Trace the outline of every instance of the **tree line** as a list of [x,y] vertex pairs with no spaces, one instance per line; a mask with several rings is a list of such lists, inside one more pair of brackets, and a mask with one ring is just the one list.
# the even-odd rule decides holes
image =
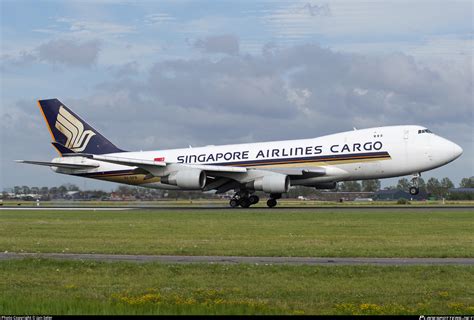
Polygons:
[[[445,177],[440,180],[433,177],[430,178],[425,182],[424,178],[418,177],[418,184],[420,192],[428,194],[437,198],[442,198],[448,196],[448,190],[455,187],[454,183],[447,177]],[[354,181],[343,182],[338,185],[338,191],[355,192],[375,192],[380,190],[380,180],[363,180],[361,183]],[[384,188],[387,190],[396,190],[408,191],[411,185],[410,179],[405,178],[400,178],[396,186],[391,186]],[[459,188],[474,188],[474,176],[469,178],[463,178],[459,184]]]
[[[211,192],[204,193],[197,191],[160,190],[154,189],[121,185],[111,192],[107,192],[102,190],[82,190],[77,186],[73,184],[65,184],[58,187],[45,187],[16,186],[9,192],[3,192],[2,196],[5,200],[10,197],[28,197],[32,198],[39,197],[44,200],[63,199],[71,198],[89,200],[109,200],[114,198],[112,197],[148,200],[163,198],[187,198],[212,198],[216,196]],[[440,179],[432,177],[425,181],[421,176],[418,180],[420,192],[430,195],[436,198],[446,198],[448,195],[448,190],[455,187],[452,181],[447,177]],[[375,192],[381,190],[381,183],[377,178],[372,180],[352,181],[342,182],[338,183],[335,191],[348,192]],[[407,192],[410,186],[410,180],[406,178],[402,178],[398,180],[397,185],[386,187],[385,190],[401,190]],[[296,197],[299,195],[308,196],[318,191],[312,188],[297,188],[290,190],[289,197]],[[463,178],[458,186],[461,188],[474,188],[474,177]],[[449,194],[449,198],[454,200],[468,197],[474,199],[472,194]]]

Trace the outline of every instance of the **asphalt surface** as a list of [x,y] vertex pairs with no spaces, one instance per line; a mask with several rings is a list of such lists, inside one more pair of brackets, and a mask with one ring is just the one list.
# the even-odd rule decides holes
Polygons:
[[75,206],[54,206],[48,207],[7,206],[1,206],[0,210],[53,210],[57,211],[68,210],[79,210],[83,211],[94,210],[107,211],[140,210],[172,211],[221,210],[228,210],[238,212],[241,210],[267,210],[276,211],[287,210],[310,211],[332,211],[336,210],[341,211],[358,211],[363,210],[372,211],[388,210],[407,211],[443,211],[447,210],[452,211],[463,211],[472,210],[474,213],[474,206],[451,206],[447,205],[443,206],[402,206],[404,205],[396,206],[316,206],[280,207],[269,208],[265,207],[252,207],[244,209],[240,208],[232,208],[220,205],[210,206],[194,206],[191,205],[187,206],[139,206],[121,207],[117,206],[111,207]]
[[182,264],[199,263],[222,264],[239,264],[243,263],[247,264],[266,265],[375,265],[382,266],[405,265],[474,265],[474,258],[359,258],[349,257],[345,258],[315,257],[253,257],[231,256],[180,256],[158,255],[126,255],[104,254],[83,254],[49,253],[13,253],[5,252],[0,254],[0,260],[6,260],[30,258],[56,259],[59,260],[87,260],[109,262],[115,262],[119,261],[140,263],[151,262],[157,262],[169,264]]
[[134,208],[124,207],[0,207],[0,211],[3,210],[8,210],[29,211],[33,210],[38,211],[117,211],[130,210]]

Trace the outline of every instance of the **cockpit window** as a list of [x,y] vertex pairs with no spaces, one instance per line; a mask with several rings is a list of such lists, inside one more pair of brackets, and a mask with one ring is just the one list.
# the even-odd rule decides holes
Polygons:
[[421,129],[423,130],[418,130],[418,134],[428,133],[432,133],[433,132],[428,129]]

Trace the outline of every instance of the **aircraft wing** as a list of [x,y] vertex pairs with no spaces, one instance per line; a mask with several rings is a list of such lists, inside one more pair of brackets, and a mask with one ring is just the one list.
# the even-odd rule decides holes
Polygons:
[[21,163],[31,164],[38,165],[53,167],[63,168],[70,169],[88,169],[95,168],[99,167],[99,164],[84,164],[76,163],[78,164],[72,163],[68,163],[48,162],[40,161],[20,160],[16,160],[16,162]]
[[[144,160],[112,156],[94,155],[86,155],[89,157],[96,160],[122,165],[138,167],[148,171],[153,174],[159,176],[159,169],[163,169],[168,166],[172,166],[177,169],[192,168],[202,170],[214,176],[219,176],[219,173],[223,174],[234,173],[247,173],[249,169],[245,167],[228,166],[218,165],[187,164],[173,163],[167,163],[163,161]],[[313,168],[306,168],[262,168],[259,170],[273,172],[287,175],[291,177],[300,178],[306,178],[322,176],[326,175],[326,169],[317,167]]]
[[[139,167],[147,170],[153,167],[157,168],[164,167],[171,164],[163,161],[144,160],[129,158],[98,155],[88,155],[90,158],[101,161],[123,165]],[[323,176],[327,173],[325,169],[316,167],[317,168],[263,168],[259,170],[274,172],[302,178],[305,177],[312,177]],[[245,173],[249,170],[245,167],[226,166],[218,165],[185,164],[174,163],[172,165],[178,168],[193,168],[203,170],[212,173]]]
[[[175,170],[190,168],[206,171],[210,175],[217,177],[222,176],[230,177],[228,174],[247,173],[249,169],[245,167],[228,166],[218,165],[187,164],[173,163],[167,163],[163,161],[146,160],[122,157],[101,155],[83,154],[74,154],[74,156],[82,156],[91,159],[116,164],[141,168],[149,172],[155,176],[162,176],[168,174],[166,168],[171,167]],[[322,176],[326,174],[325,168],[306,168],[262,168],[258,170],[284,174],[298,179]],[[99,164],[64,163],[52,162],[17,160],[17,162],[39,165],[72,169],[89,169],[99,167]],[[65,155],[66,157],[70,155]]]
[[[155,177],[166,177],[176,172],[183,170],[196,169],[204,171],[209,179],[204,191],[215,190],[219,193],[238,188],[243,184],[252,182],[259,178],[269,175],[285,175],[292,179],[298,180],[322,176],[326,175],[326,169],[317,167],[311,168],[250,168],[233,166],[215,165],[174,163],[167,163],[163,161],[146,160],[116,156],[85,154],[63,154],[64,159],[72,156],[85,158],[120,165],[139,168],[147,172],[145,180]],[[75,170],[80,170],[97,168],[101,165],[93,161],[89,163],[80,163],[31,161],[17,160],[19,162]]]
[[171,165],[175,166],[178,168],[193,168],[203,170],[207,172],[215,172],[238,173],[243,173],[247,172],[247,169],[242,167],[223,166],[215,165],[203,165],[183,164],[175,163],[171,164],[163,161],[143,160],[129,158],[95,155],[88,155],[93,159],[106,162],[123,165],[139,167],[148,171],[151,171],[151,173],[156,172],[156,169],[162,168]]

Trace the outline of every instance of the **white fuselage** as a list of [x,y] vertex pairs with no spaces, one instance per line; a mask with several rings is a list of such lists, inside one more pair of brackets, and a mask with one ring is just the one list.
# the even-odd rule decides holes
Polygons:
[[[461,155],[462,149],[456,144],[432,133],[420,126],[389,126],[350,131],[309,139],[280,141],[177,149],[136,152],[127,152],[107,155],[135,159],[163,161],[169,164],[177,163],[242,167],[255,171],[254,176],[265,170],[296,168],[301,169],[323,168],[326,173],[322,176],[291,180],[291,185],[315,185],[319,183],[355,180],[395,177],[427,171],[449,163]],[[146,174],[134,167],[93,160],[101,166],[86,170],[55,169],[58,173],[73,174],[98,179],[162,189],[179,189],[178,187],[162,184],[159,178],[153,179],[146,178]],[[245,182],[244,176],[240,182]]]

